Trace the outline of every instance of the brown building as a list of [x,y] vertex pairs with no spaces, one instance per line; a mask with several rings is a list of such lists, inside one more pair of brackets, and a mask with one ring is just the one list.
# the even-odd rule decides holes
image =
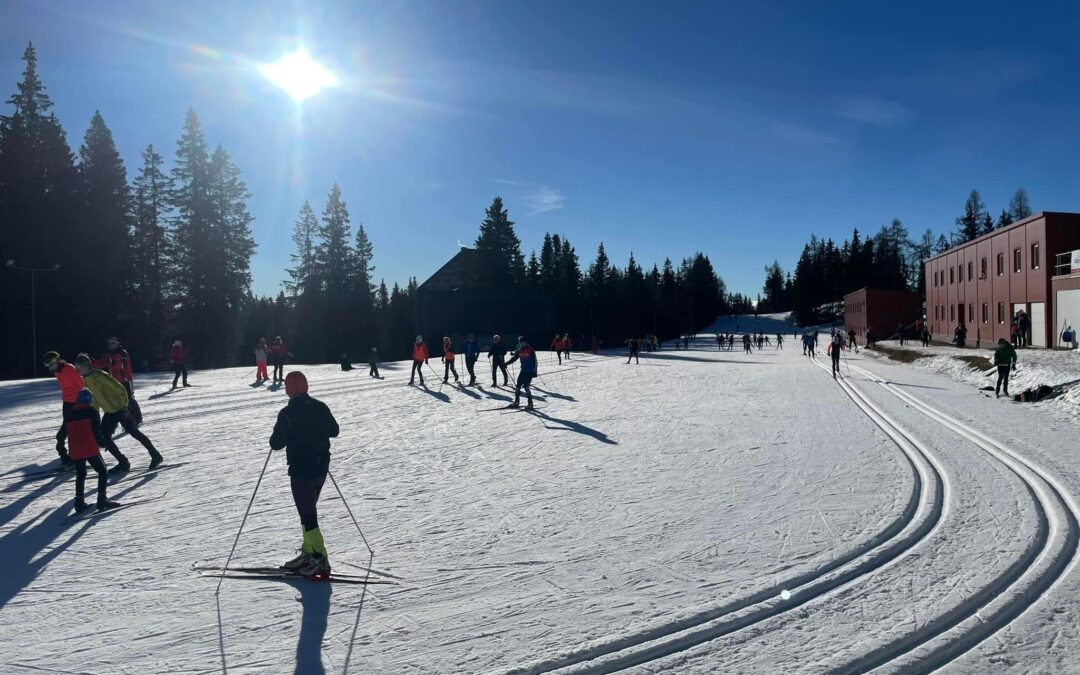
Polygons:
[[1000,338],[1010,339],[1010,320],[1023,309],[1031,319],[1030,343],[1033,347],[1056,345],[1051,277],[1055,276],[1056,255],[1080,248],[1080,214],[1045,211],[950,249],[925,262],[927,319],[933,338],[950,342],[958,324],[967,326],[967,340],[989,344]]
[[907,291],[863,288],[844,295],[844,310],[845,332],[854,331],[858,337],[865,341],[867,331],[871,331],[877,339],[888,339],[895,333],[898,325],[902,324],[907,328],[909,336],[913,337],[912,325],[922,318],[923,298],[917,293]]

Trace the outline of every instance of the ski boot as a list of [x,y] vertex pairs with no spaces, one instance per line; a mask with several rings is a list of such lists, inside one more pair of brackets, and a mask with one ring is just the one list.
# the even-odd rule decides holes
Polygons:
[[120,502],[111,501],[107,499],[99,499],[97,503],[97,510],[100,512],[116,508],[122,505]]
[[160,453],[155,451],[151,455],[151,459],[148,470],[153,470],[157,468],[163,461],[163,457]]
[[534,406],[532,401],[529,401],[525,407],[524,409],[527,410],[533,410]]
[[297,573],[301,569],[307,566],[310,562],[311,554],[300,550],[299,555],[281,565],[281,570],[293,573]]
[[329,577],[331,569],[328,556],[317,553],[312,553],[306,565],[297,570],[297,574],[310,579],[325,579]]
[[111,475],[115,475],[122,474],[126,473],[130,471],[130,463],[126,460],[109,469],[107,473]]
[[84,499],[74,499],[74,510],[77,514],[85,511],[91,507],[87,504]]

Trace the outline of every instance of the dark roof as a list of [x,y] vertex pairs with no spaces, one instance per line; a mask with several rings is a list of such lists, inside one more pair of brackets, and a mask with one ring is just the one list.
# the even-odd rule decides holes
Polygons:
[[459,251],[441,267],[419,286],[419,289],[447,291],[473,287],[476,283],[477,251],[472,248],[461,247]]

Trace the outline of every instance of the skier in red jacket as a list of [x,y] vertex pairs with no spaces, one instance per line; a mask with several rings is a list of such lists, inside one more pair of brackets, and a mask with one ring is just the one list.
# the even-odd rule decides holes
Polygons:
[[116,336],[108,339],[108,350],[103,359],[93,359],[92,367],[105,370],[115,379],[123,385],[128,394],[129,411],[136,426],[141,425],[143,419],[141,409],[133,394],[133,370],[129,353],[123,348]]
[[273,367],[273,383],[283,383],[285,378],[283,370],[285,363],[286,357],[291,356],[286,345],[281,337],[277,336],[270,348],[270,354]]
[[63,360],[57,352],[49,351],[44,355],[43,360],[45,366],[56,378],[61,388],[62,398],[62,412],[64,422],[56,435],[56,449],[62,464],[69,465],[72,461],[65,446],[67,435],[66,424],[78,395],[84,388],[83,379],[74,366]]
[[100,425],[100,418],[96,409],[91,405],[92,397],[89,391],[84,389],[78,393],[66,416],[65,427],[70,446],[70,457],[76,464],[76,475],[74,509],[77,513],[89,508],[84,499],[85,480],[87,475],[86,466],[88,462],[97,474],[97,494],[96,505],[98,510],[102,511],[120,506],[117,502],[108,501],[107,490],[108,481],[106,468],[99,451]]
[[175,373],[172,385],[173,390],[177,387],[177,382],[182,378],[183,387],[190,386],[187,380],[188,375],[187,370],[186,363],[189,351],[183,345],[180,339],[175,340],[170,350],[170,359]]

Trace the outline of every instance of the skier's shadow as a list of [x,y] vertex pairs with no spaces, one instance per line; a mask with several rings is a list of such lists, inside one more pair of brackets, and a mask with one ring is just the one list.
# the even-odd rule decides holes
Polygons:
[[493,399],[506,401],[508,402],[512,400],[511,396],[504,395],[496,392],[494,389],[481,387],[480,389],[485,393],[487,397]]
[[437,399],[445,403],[450,403],[450,397],[446,394],[423,386],[420,389],[421,392],[428,394]]
[[572,402],[576,402],[576,399],[572,396],[560,394],[535,386],[532,386],[533,391],[538,391],[542,392],[548,396],[558,399]]
[[544,423],[545,429],[554,430],[567,430],[589,436],[603,443],[607,444],[618,445],[617,441],[611,439],[606,434],[602,432],[579,423],[568,420],[553,417],[537,410],[532,410],[532,414],[541,419],[559,424],[564,426],[552,426]]
[[297,645],[295,675],[325,675],[325,669],[322,662],[322,647],[327,628],[332,592],[332,583],[299,581],[296,585],[300,592],[300,599],[303,609],[300,630]]

